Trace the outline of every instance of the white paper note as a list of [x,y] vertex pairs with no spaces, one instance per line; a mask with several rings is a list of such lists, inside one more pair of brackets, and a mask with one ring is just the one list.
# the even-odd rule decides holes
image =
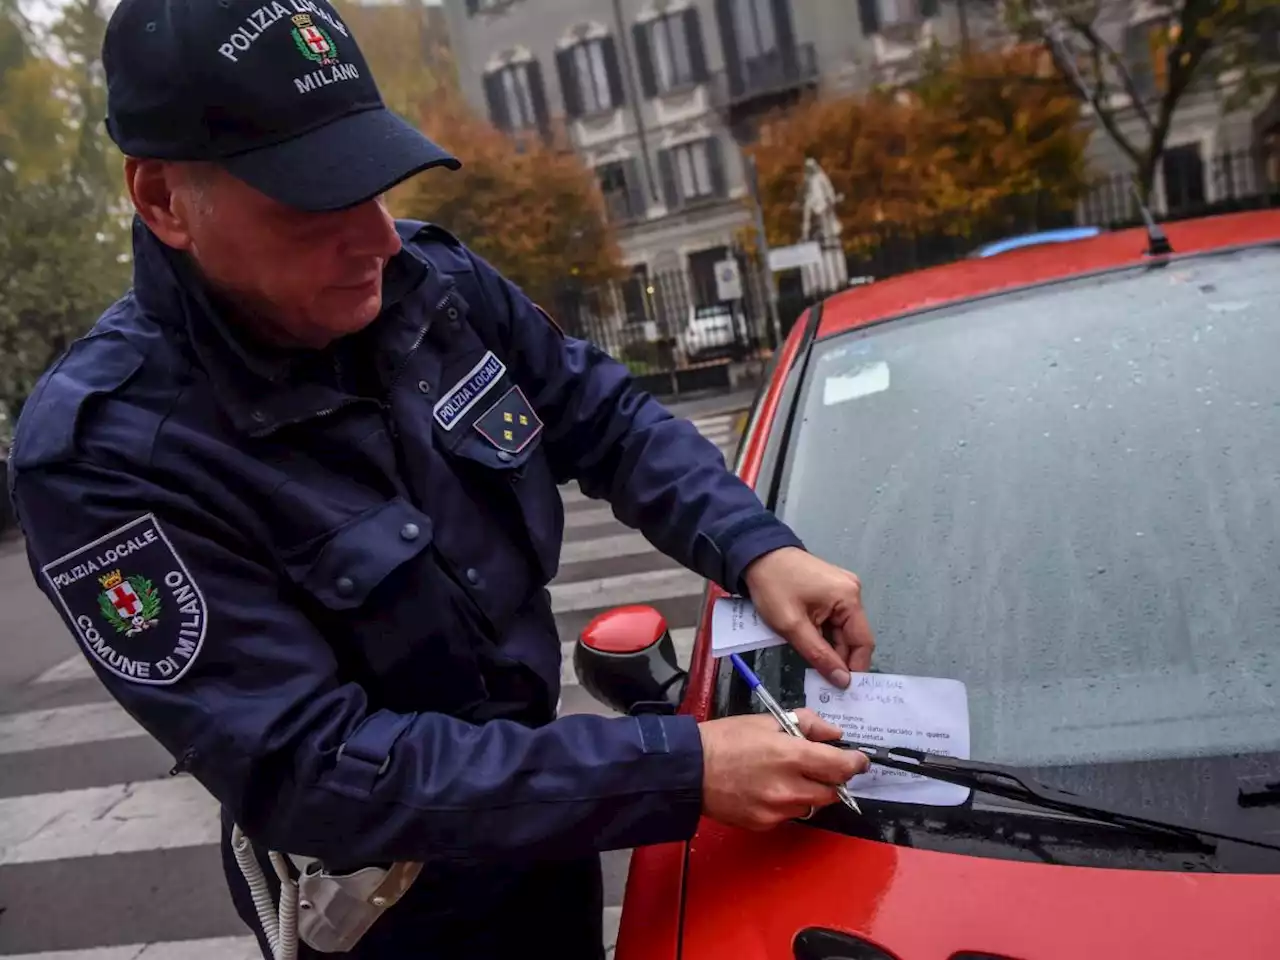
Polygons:
[[[805,674],[805,705],[827,720],[841,727],[847,740],[876,745],[912,748],[960,759],[969,759],[970,731],[966,686],[959,680],[873,673],[855,673],[849,688],[841,690],[830,684],[811,668]],[[868,773],[856,776],[848,784],[855,797],[936,806],[954,806],[964,803],[970,792],[968,788],[873,764]]]
[[712,652],[714,657],[724,657],[734,653],[740,653],[785,644],[785,640],[764,624],[749,599],[741,597],[719,597],[713,607],[712,622]]

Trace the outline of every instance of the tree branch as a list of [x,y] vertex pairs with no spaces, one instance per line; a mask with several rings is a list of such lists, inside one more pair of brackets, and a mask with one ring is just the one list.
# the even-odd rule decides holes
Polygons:
[[1080,28],[1101,56],[1105,58],[1110,67],[1118,77],[1137,114],[1150,131],[1154,126],[1154,121],[1128,67],[1116,51],[1097,34],[1092,24],[1083,24]]
[[[1108,92],[1099,47],[1101,41],[1093,30],[1088,31],[1096,42],[1091,42],[1089,53],[1092,58],[1095,82],[1091,87],[1082,77],[1075,62],[1067,59],[1070,53],[1066,46],[1055,34],[1051,13],[1046,13],[1050,22],[1044,23],[1044,31],[1051,56],[1058,70],[1072,81],[1080,96],[1092,105],[1096,118],[1119,148],[1137,165],[1142,162],[1142,154],[1134,143],[1122,132],[1110,107],[1102,102],[1104,94]],[[1066,17],[1067,22],[1078,35],[1088,39],[1088,35],[1078,29],[1079,24],[1071,18]]]

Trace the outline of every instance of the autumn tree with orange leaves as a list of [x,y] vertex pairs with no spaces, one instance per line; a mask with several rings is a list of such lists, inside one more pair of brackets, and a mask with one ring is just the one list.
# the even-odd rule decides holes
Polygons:
[[876,245],[886,229],[969,236],[1024,218],[1032,205],[1039,216],[1070,210],[1087,185],[1084,150],[1088,134],[1080,122],[1078,101],[1046,52],[1032,46],[932,62],[920,82],[908,91],[811,100],[763,125],[760,141],[749,149],[757,162],[769,244],[784,245],[799,241],[800,206],[805,157],[817,158],[842,198],[839,207],[845,249],[861,253]]
[[587,287],[619,277],[620,251],[593,174],[576,155],[532,135],[516,138],[496,129],[453,92],[436,96],[420,111],[420,129],[462,160],[460,171],[432,170],[413,179],[395,199],[398,214],[437,223],[450,230],[537,301],[552,305],[565,284]]
[[566,285],[588,286],[619,276],[620,252],[592,171],[573,154],[535,136],[512,137],[496,129],[465,101],[459,89],[442,10],[416,0],[377,5],[338,0],[337,7],[355,33],[387,105],[457,156],[463,165],[457,172],[441,168],[426,171],[389,193],[388,207],[398,216],[434,222],[449,230],[537,300],[554,310],[555,293]]

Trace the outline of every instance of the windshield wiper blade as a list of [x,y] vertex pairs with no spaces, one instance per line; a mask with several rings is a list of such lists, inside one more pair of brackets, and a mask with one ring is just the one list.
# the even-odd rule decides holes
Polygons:
[[863,752],[872,763],[953,784],[1036,807],[1085,817],[1119,826],[1165,835],[1171,834],[1203,844],[1206,837],[1280,851],[1280,843],[1204,825],[1188,823],[1164,816],[1155,816],[1083,798],[1071,792],[1039,783],[1019,769],[978,761],[966,761],[904,747],[889,747],[839,740],[834,745]]

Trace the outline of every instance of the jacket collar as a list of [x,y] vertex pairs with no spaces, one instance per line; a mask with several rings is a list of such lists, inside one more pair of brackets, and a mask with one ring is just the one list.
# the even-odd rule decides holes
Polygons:
[[[282,349],[266,345],[228,321],[201,278],[185,256],[162,243],[137,216],[133,223],[134,296],[143,312],[164,326],[181,329],[210,381],[215,397],[238,429],[253,435],[264,435],[288,423],[308,419],[357,399],[339,387],[334,374],[334,357],[351,345],[341,341],[326,350]],[[369,327],[371,331],[389,324],[400,303],[429,277],[431,265],[407,244],[384,268],[382,311]]]

